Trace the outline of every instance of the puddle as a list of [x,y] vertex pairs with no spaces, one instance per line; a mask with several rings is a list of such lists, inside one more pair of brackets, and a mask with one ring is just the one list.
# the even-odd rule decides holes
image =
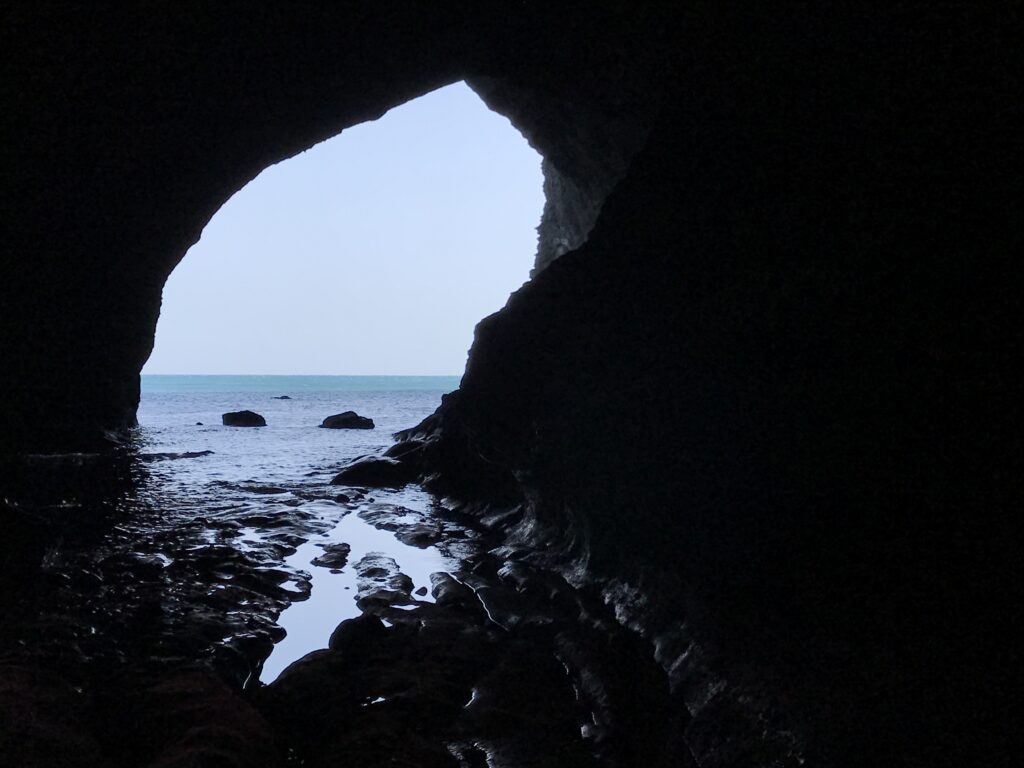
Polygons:
[[[345,516],[333,529],[300,545],[295,553],[285,559],[287,566],[312,575],[312,590],[308,600],[293,603],[280,616],[277,623],[287,631],[286,637],[276,645],[263,666],[260,679],[265,685],[273,682],[287,666],[314,650],[326,648],[330,635],[341,621],[361,615],[357,604],[357,577],[355,564],[371,552],[395,559],[401,572],[413,580],[413,591],[425,586],[428,590],[425,596],[415,596],[420,601],[432,602],[430,573],[454,570],[454,562],[442,555],[435,546],[419,548],[403,544],[391,532],[379,529],[362,519],[357,512],[344,512]],[[324,554],[323,544],[336,544],[347,543],[351,548],[347,563],[338,573],[332,573],[330,569],[312,565],[313,559]]]

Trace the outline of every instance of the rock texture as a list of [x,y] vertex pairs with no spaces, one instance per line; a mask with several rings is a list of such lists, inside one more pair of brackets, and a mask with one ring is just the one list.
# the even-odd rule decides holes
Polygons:
[[408,465],[387,457],[365,457],[351,463],[339,472],[331,482],[336,485],[379,487],[399,487],[413,481],[416,477],[416,471]]
[[1021,594],[1010,522],[1020,503],[1019,401],[1009,384],[1020,335],[1010,317],[1019,297],[1007,275],[1020,248],[1017,180],[1008,170],[1014,116],[1009,24],[963,3],[901,4],[873,13],[829,5],[735,9],[705,2],[683,7],[480,2],[457,8],[387,1],[326,8],[182,13],[175,9],[34,8],[5,11],[0,37],[5,74],[3,141],[4,280],[0,284],[0,438],[6,451],[88,450],[134,422],[141,367],[150,351],[164,280],[219,206],[262,169],[441,84],[465,78],[545,155],[547,201],[535,278],[479,326],[461,391],[415,432],[400,469],[502,525],[509,550],[527,540],[575,579],[599,582],[620,619],[649,638],[670,681],[672,703],[688,711],[673,749],[705,766],[810,764],[999,765],[1018,752],[1010,676],[1020,663],[1010,649]]
[[359,416],[355,411],[347,411],[340,414],[333,415],[325,418],[320,426],[323,428],[338,429],[372,429],[375,427],[373,420],[367,417]]
[[[517,487],[528,514],[508,530],[508,542],[540,541],[579,578],[602,578],[622,617],[654,638],[676,693],[691,711],[685,741],[701,765],[883,762],[894,753],[913,763],[971,761],[977,750],[1000,760],[1006,628],[992,584],[1009,584],[1008,519],[1012,489],[1008,433],[991,416],[1011,407],[997,382],[1008,294],[956,259],[938,263],[935,248],[975,250],[959,218],[982,216],[988,181],[967,173],[948,142],[952,123],[927,92],[894,104],[878,92],[839,122],[832,103],[802,77],[763,79],[741,69],[729,78],[729,104],[696,76],[689,83],[689,103],[663,111],[645,147],[607,202],[585,245],[559,259],[514,295],[503,311],[481,322],[460,392],[407,438],[416,441],[406,460],[423,459],[422,479],[443,491],[479,501],[478,469],[485,467],[503,495]],[[827,59],[814,62],[848,90],[854,84]],[[901,136],[878,137],[881,115],[901,126]],[[764,724],[797,740],[765,738]],[[956,186],[935,183],[935,173],[955,175]],[[778,99],[786,102],[786,129],[778,125]]]
[[262,415],[248,410],[234,412],[230,412],[222,414],[222,423],[224,426],[245,427],[259,427],[266,426],[266,420]]

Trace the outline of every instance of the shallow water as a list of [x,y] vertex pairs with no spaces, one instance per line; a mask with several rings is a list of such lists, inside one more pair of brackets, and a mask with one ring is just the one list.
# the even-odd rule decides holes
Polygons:
[[[177,490],[161,501],[188,509],[204,504],[243,503],[250,519],[250,512],[280,515],[282,507],[297,501],[296,493],[335,495],[339,489],[325,485],[344,463],[361,455],[378,452],[392,443],[392,432],[414,425],[437,408],[442,394],[458,385],[451,377],[143,377],[143,395],[139,410],[140,450],[153,453],[213,451],[210,455],[159,464],[160,486]],[[331,632],[341,620],[359,615],[354,564],[372,551],[392,557],[417,587],[430,587],[429,573],[449,569],[451,562],[434,547],[421,549],[400,543],[391,532],[378,529],[360,517],[357,510],[376,503],[365,498],[358,504],[341,504],[329,499],[309,501],[288,509],[288,516],[307,519],[307,541],[287,541],[297,549],[283,559],[283,569],[310,583],[308,599],[288,605],[276,622],[288,634],[277,644],[261,670],[260,680],[270,683],[289,664],[312,650],[325,647]],[[421,489],[377,491],[371,498],[393,504],[400,517],[402,508],[428,514],[432,501]],[[330,430],[317,427],[326,417],[350,409],[375,420],[374,430]],[[276,529],[251,525],[238,530],[238,536],[220,540],[247,552],[259,551]],[[268,427],[247,429],[219,426],[221,412],[254,409],[266,418]],[[346,567],[334,570],[311,564],[323,551],[320,545],[343,542],[352,546]]]
[[[25,588],[25,626],[15,626],[5,644],[63,656],[78,654],[84,663],[131,657],[158,659],[208,658],[234,669],[237,676],[272,681],[286,665],[309,652],[324,647],[339,621],[359,615],[356,564],[371,552],[390,557],[417,588],[430,586],[429,573],[451,569],[458,558],[448,545],[411,547],[393,535],[404,526],[430,524],[443,510],[419,487],[371,491],[329,485],[337,471],[354,458],[382,450],[393,442],[392,432],[414,425],[436,408],[444,392],[457,386],[456,378],[355,377],[145,377],[134,442],[115,460],[86,456],[34,457],[25,461],[32,493],[5,487],[8,502],[34,527],[31,534],[41,547],[42,577]],[[330,430],[317,427],[325,417],[348,409],[375,420],[374,430]],[[222,412],[253,409],[267,418],[266,428],[234,428],[219,425]],[[343,542],[352,548],[345,566],[333,569],[312,564],[324,545]],[[103,475],[95,499],[82,491],[82,479]],[[57,479],[69,480],[67,493],[57,490]]]
[[[185,377],[143,376],[139,411],[139,449],[145,453],[214,451],[199,462],[185,466],[162,463],[171,482],[194,489],[203,481],[248,482],[263,484],[329,480],[340,465],[357,456],[375,452],[391,444],[391,433],[414,425],[436,409],[443,394],[458,387],[457,377],[281,377],[275,376],[231,377]],[[337,430],[317,428],[325,417],[351,409],[374,420],[374,430]],[[252,409],[267,418],[266,428],[229,428],[220,426],[223,412]],[[292,400],[274,399],[287,394]]]
[[[397,540],[392,532],[379,529],[362,519],[358,513],[346,511],[338,525],[323,535],[311,539],[284,560],[287,566],[297,571],[310,570],[313,589],[308,600],[294,603],[280,615],[278,623],[289,633],[275,648],[263,666],[260,678],[263,683],[271,683],[287,665],[314,650],[326,647],[330,634],[341,621],[358,616],[361,612],[356,603],[358,592],[358,578],[354,565],[368,555],[376,553],[393,558],[401,572],[411,578],[415,590],[426,587],[427,593],[418,597],[424,602],[432,602],[430,573],[447,572],[454,568],[453,557],[442,554],[435,546],[420,548],[406,545]],[[314,565],[311,561],[323,553],[322,544],[344,543],[352,547],[346,566],[336,570]],[[417,492],[406,492],[407,498]]]

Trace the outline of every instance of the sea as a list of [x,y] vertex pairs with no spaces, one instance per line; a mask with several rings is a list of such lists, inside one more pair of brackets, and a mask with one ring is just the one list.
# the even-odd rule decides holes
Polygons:
[[[133,504],[159,512],[126,534],[128,549],[168,563],[197,547],[223,546],[288,575],[294,597],[275,620],[283,634],[259,672],[262,683],[272,682],[286,666],[312,650],[323,648],[338,622],[359,615],[357,575],[351,565],[370,555],[391,558],[429,602],[430,574],[451,569],[458,555],[441,545],[411,546],[400,542],[389,527],[428,518],[438,502],[416,485],[394,490],[338,488],[329,482],[351,460],[383,451],[393,443],[393,432],[414,426],[438,407],[444,394],[458,388],[459,376],[293,376],[143,375],[134,448],[147,472]],[[375,429],[326,429],[318,427],[327,416],[351,410],[374,421]],[[267,419],[265,428],[222,427],[222,413],[243,410],[255,411]],[[348,568],[318,567],[313,561],[333,544],[349,544]],[[176,537],[174,527],[193,533]],[[390,524],[380,525],[382,512]],[[229,604],[224,610],[243,610]]]

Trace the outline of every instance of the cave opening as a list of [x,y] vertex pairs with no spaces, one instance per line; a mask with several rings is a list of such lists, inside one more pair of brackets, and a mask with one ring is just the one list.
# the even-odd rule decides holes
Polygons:
[[165,283],[154,348],[142,371],[144,376],[165,374],[390,375],[461,375],[475,322],[497,310],[528,277],[537,248],[537,229],[544,203],[540,157],[506,118],[490,110],[463,81],[438,89],[390,110],[378,120],[359,124],[287,160],[268,167],[221,206]]
[[[430,573],[455,568],[449,546],[413,547],[373,523],[353,491],[313,501],[295,479],[320,475],[325,463],[342,463],[389,448],[394,431],[414,426],[437,408],[444,394],[457,389],[476,321],[498,310],[529,275],[537,249],[537,228],[544,202],[540,157],[508,120],[492,110],[462,81],[394,107],[378,120],[358,125],[260,173],[221,207],[166,282],[153,352],[142,372],[136,443],[146,456],[186,456],[202,452],[201,461],[170,461],[150,470],[148,484],[162,505],[186,514],[198,504],[243,503],[261,510],[244,518],[232,545],[262,556],[273,530],[262,523],[285,503],[299,502],[303,521],[288,539],[279,564],[290,573],[308,575],[276,621],[274,648],[257,676],[271,684],[290,663],[326,645],[335,625],[361,615],[355,598],[367,592],[363,572],[382,567],[373,558],[386,558],[407,576],[419,602],[432,602]],[[433,500],[419,488],[380,490],[370,503],[381,499],[411,515],[429,515]],[[231,427],[224,413],[258,412],[267,427],[257,434]],[[315,429],[348,412],[358,413],[372,427]]]

